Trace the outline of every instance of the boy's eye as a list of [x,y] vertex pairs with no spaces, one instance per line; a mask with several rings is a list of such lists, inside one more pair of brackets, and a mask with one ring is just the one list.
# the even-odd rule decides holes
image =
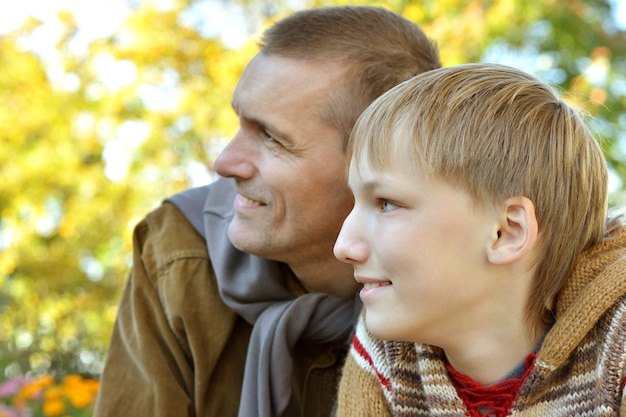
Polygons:
[[390,211],[398,208],[399,206],[395,203],[391,201],[383,199],[381,199],[380,202],[380,207],[382,212]]

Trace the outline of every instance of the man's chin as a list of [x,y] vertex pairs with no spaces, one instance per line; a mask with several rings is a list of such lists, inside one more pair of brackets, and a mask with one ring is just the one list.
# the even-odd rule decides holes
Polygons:
[[247,225],[236,218],[233,218],[228,228],[228,237],[234,247],[241,251],[260,256],[264,256],[261,254],[264,243],[254,237],[259,236],[259,232],[250,225]]

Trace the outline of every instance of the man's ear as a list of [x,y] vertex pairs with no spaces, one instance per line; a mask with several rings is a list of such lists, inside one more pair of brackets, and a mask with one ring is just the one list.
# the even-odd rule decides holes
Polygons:
[[538,235],[538,226],[535,214],[534,205],[530,199],[520,196],[510,198],[505,201],[499,213],[499,219],[497,233],[493,238],[491,245],[488,251],[488,259],[492,264],[499,265],[507,264],[515,261],[521,258],[532,250],[536,246]]

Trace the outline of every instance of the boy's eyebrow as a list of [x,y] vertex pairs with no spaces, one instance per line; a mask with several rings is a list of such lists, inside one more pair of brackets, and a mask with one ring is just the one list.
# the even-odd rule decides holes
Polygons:
[[[369,181],[362,182],[359,186],[358,188],[367,193],[373,193],[383,184],[378,180],[367,180]],[[348,188],[352,191],[354,191],[353,188],[349,182],[348,184]]]
[[363,183],[362,188],[364,188],[365,191],[372,192],[376,190],[376,189],[380,187],[380,182],[376,180],[370,180],[372,181],[367,181]]

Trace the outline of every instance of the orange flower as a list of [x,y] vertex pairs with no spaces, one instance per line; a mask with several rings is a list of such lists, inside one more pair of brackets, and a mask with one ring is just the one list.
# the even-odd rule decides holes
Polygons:
[[[29,411],[32,406],[34,410],[39,410],[43,412],[35,414],[38,416],[42,415],[46,417],[70,417],[68,408],[78,411],[82,409],[89,413],[95,401],[99,388],[99,381],[91,379],[85,379],[79,375],[67,375],[61,383],[57,383],[51,375],[45,375],[28,382],[24,378],[16,388],[13,395],[11,411]],[[4,406],[0,402],[0,417],[7,417]]]
[[51,385],[53,381],[51,377],[46,375],[38,378],[35,380],[23,386],[20,391],[20,396],[27,400],[32,400],[38,398],[41,394],[43,390],[46,386]]
[[54,384],[54,378],[50,375],[45,374],[45,375],[40,376],[34,380],[31,384],[35,385],[42,388],[49,386]]
[[64,393],[62,389],[61,388],[56,386],[52,386],[52,387],[47,388],[45,392],[44,393],[44,400],[48,401],[51,400],[57,400],[61,399]]
[[57,416],[62,413],[66,411],[65,405],[61,399],[57,398],[47,400],[43,402],[43,411],[44,415],[49,417],[53,416]]
[[98,391],[99,385],[98,381],[84,379],[78,375],[69,375],[64,378],[62,385],[65,394],[69,399],[73,406],[77,408],[85,408],[94,402]]

